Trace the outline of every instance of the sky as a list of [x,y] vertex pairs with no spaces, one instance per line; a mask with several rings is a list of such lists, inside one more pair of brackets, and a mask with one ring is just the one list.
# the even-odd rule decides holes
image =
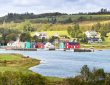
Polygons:
[[102,8],[106,8],[109,9],[110,7],[110,0],[0,0],[0,16],[3,16],[9,13],[26,13],[26,12],[38,14],[44,13],[55,12],[67,13],[69,14],[83,12],[93,12],[98,11]]

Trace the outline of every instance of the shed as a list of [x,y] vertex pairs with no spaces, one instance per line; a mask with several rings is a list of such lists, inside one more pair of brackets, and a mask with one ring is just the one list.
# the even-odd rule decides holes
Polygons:
[[38,42],[37,44],[36,42],[35,48],[39,48],[43,49],[44,47],[44,43]]
[[26,48],[31,48],[31,43],[27,41],[26,44]]
[[79,49],[80,48],[80,44],[77,42],[66,42],[66,49]]
[[63,42],[61,42],[59,47],[60,49],[64,49],[65,47],[65,43]]
[[35,48],[36,43],[35,42],[31,42],[31,48]]

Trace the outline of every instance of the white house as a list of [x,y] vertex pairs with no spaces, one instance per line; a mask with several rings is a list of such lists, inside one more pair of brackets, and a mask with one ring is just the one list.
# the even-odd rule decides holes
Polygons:
[[98,38],[102,37],[99,35],[101,34],[95,31],[86,31],[85,33],[88,38],[95,38],[93,37]]
[[86,31],[85,34],[86,34],[88,43],[98,43],[102,42],[102,41],[100,33],[99,33],[95,31]]
[[17,43],[16,41],[11,41],[7,43],[7,46],[16,47]]
[[49,42],[48,42],[44,45],[45,47],[45,49],[52,49],[50,48],[54,49],[56,47],[54,45]]
[[7,43],[7,46],[13,48],[25,48],[25,42],[20,42],[20,40],[18,39],[15,41],[11,41]]
[[47,39],[48,37],[47,33],[45,32],[36,32],[35,34],[39,39],[43,39],[43,38]]

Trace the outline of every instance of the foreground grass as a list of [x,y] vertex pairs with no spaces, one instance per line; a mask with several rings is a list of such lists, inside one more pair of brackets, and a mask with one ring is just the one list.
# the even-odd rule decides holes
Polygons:
[[0,54],[0,72],[9,71],[17,71],[26,72],[30,72],[32,71],[28,70],[28,68],[39,64],[40,62],[40,60],[34,59],[32,59],[28,57],[24,57],[23,55],[17,54]]
[[[34,59],[27,57],[24,56],[19,54],[0,54],[0,72],[2,72],[2,73],[7,71],[14,72],[20,72],[28,74],[33,73],[35,73],[31,71],[27,68],[40,64],[40,60]],[[46,77],[48,76],[44,77],[48,80],[49,84],[50,85],[56,85],[62,82],[63,82],[63,78],[51,77]]]
[[49,83],[47,84],[52,85],[62,85],[62,84],[64,80],[64,78],[52,77],[50,77],[46,76],[46,80],[47,79]]

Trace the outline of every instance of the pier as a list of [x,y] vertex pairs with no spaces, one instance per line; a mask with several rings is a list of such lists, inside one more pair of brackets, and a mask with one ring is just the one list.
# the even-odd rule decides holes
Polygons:
[[35,48],[15,48],[10,50],[14,50],[25,51],[37,51],[37,49]]

